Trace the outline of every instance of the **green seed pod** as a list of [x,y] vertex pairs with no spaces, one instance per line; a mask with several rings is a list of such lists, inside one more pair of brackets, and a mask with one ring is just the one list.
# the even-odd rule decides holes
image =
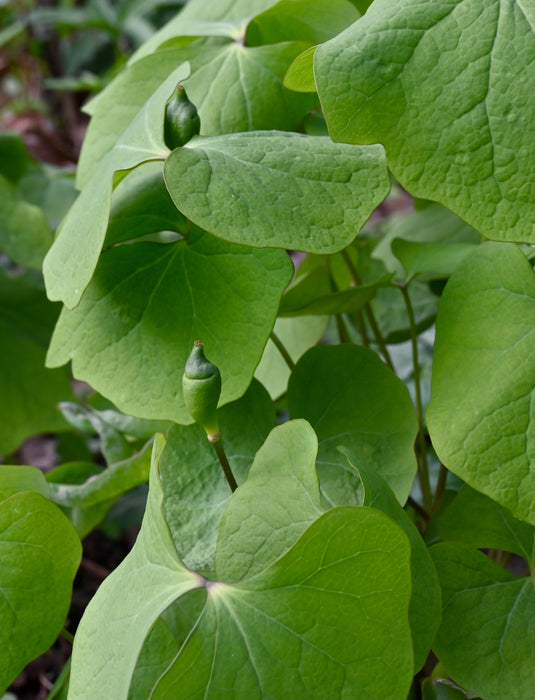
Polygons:
[[188,98],[185,90],[182,85],[178,85],[175,91],[170,99],[167,103],[165,111],[164,130],[164,140],[168,148],[172,150],[183,145],[200,132],[200,119],[196,107]]
[[221,376],[218,368],[205,358],[203,348],[203,342],[195,341],[194,346],[186,363],[183,379],[183,391],[186,407],[193,419],[204,428],[209,437],[219,433],[219,429],[216,411],[221,391]]

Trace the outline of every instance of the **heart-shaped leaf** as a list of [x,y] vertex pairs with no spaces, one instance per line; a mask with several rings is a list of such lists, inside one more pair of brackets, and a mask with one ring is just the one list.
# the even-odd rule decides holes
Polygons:
[[306,421],[298,420],[288,422],[274,428],[256,455],[245,482],[234,493],[222,517],[217,551],[216,570],[218,578],[227,581],[238,581],[248,578],[261,571],[273,562],[291,546],[314,520],[321,515],[319,484],[315,464],[318,443],[315,433]]
[[[152,698],[181,698],[268,697],[281,700],[291,697],[324,698],[332,695],[359,698],[406,697],[412,677],[412,647],[408,619],[410,593],[409,544],[403,531],[384,514],[369,508],[336,508],[315,520],[288,551],[253,577],[235,585],[206,579],[185,568],[178,559],[162,510],[162,489],[157,466],[164,442],[163,437],[157,435],[152,462],[149,499],[141,532],[133,549],[121,566],[106,580],[87,609],[75,639],[70,687],[70,700],[139,697],[129,688],[137,658],[143,659],[142,685]],[[150,673],[146,652],[139,657],[143,640],[150,640],[149,632],[160,615],[174,600],[173,614],[179,614],[177,606],[185,606],[182,621],[189,620],[192,629],[180,633],[183,641],[178,654],[173,653],[166,674]],[[175,634],[153,637],[160,660],[163,648],[176,650]],[[194,602],[186,593],[201,589]],[[266,487],[254,477],[259,495]]]
[[431,400],[427,414],[427,422],[433,444],[442,462],[469,484],[507,508],[517,517],[535,525],[535,474],[531,468],[534,439],[533,409],[535,378],[535,354],[533,342],[535,321],[535,276],[527,259],[517,247],[511,244],[486,243],[468,257],[449,280],[441,301],[437,326]]
[[439,535],[444,540],[453,540],[466,543],[480,549],[484,548],[504,550],[515,553],[526,559],[531,566],[535,565],[535,527],[513,517],[509,511],[491,499],[465,485],[439,516],[437,524]]
[[413,448],[417,430],[416,416],[408,391],[404,385],[371,350],[359,346],[342,345],[338,346],[319,346],[308,351],[298,363],[290,379],[288,390],[288,406],[292,418],[302,417],[309,421],[318,436],[319,450],[317,463],[322,493],[332,505],[357,504],[361,501],[356,493],[360,487],[360,480],[355,471],[348,465],[346,457],[337,450],[340,446],[350,450],[357,467],[362,464],[378,472],[389,485],[400,502],[404,503],[409,493],[416,471],[416,463]]
[[[310,348],[316,345],[321,339],[326,331],[329,320],[327,316],[306,317],[278,318],[273,329],[270,339],[266,345],[262,358],[255,372],[255,376],[266,388],[273,399],[277,399],[286,392],[287,386],[291,371],[287,358],[285,359],[277,345],[281,344],[294,364]],[[277,346],[273,339],[275,334]]]
[[390,168],[401,184],[415,196],[441,202],[490,239],[535,242],[535,183],[533,172],[535,141],[532,136],[535,113],[535,16],[529,3],[524,0],[489,0],[484,3],[442,0],[415,3],[411,0],[376,0],[362,19],[318,49],[314,57],[315,75],[319,94],[333,140],[354,143],[383,143]]
[[315,521],[285,555],[253,578],[234,585],[207,582],[208,601],[190,636],[171,666],[152,691],[154,700],[204,697],[212,700],[235,697],[324,700],[328,697],[349,697],[359,700],[407,696],[412,674],[412,652],[406,612],[410,590],[408,561],[409,550],[405,534],[391,520],[378,511],[362,508],[339,508],[328,512]]
[[81,547],[79,538],[70,522],[57,506],[53,504],[39,493],[25,491],[15,494],[0,503],[0,558],[5,564],[0,569],[0,617],[2,621],[0,628],[0,644],[3,650],[0,656],[0,693],[2,693],[26,665],[49,648],[56,639],[63,627],[70,604],[73,580],[81,558]]
[[226,240],[259,247],[270,246],[324,253],[340,250],[352,241],[374,209],[388,194],[390,185],[380,146],[356,147],[333,143],[329,138],[282,132],[250,132],[209,138],[194,137],[186,146],[172,152],[165,164],[164,175],[167,186],[177,207],[197,225]]
[[165,245],[146,243],[118,246],[103,253],[94,278],[79,306],[73,310],[63,309],[52,339],[47,360],[49,365],[61,365],[72,359],[75,376],[88,382],[125,412],[144,418],[168,419],[181,423],[192,423],[182,398],[182,377],[187,357],[195,340],[204,340],[208,356],[220,369],[223,381],[221,403],[226,403],[239,397],[249,385],[273,325],[281,295],[291,276],[292,266],[286,252],[274,250],[258,250],[230,245],[197,230],[187,240]]
[[[176,425],[169,431],[167,443],[160,461],[161,478],[164,490],[163,511],[170,528],[177,550],[183,561],[191,568],[199,570],[214,570],[217,537],[222,513],[232,494],[214,450],[206,438],[206,433],[198,425],[186,426]],[[275,411],[269,396],[263,387],[254,380],[243,397],[218,409],[218,417],[224,449],[237,484],[243,483],[256,453],[275,425]]]
[[535,646],[535,632],[532,622],[535,615],[535,581],[532,577],[520,578],[504,570],[480,552],[460,543],[445,543],[437,545],[430,550],[437,569],[442,589],[443,607],[443,619],[434,644],[434,650],[451,677],[465,688],[487,700],[524,700],[535,696],[535,676],[532,671],[533,650]]

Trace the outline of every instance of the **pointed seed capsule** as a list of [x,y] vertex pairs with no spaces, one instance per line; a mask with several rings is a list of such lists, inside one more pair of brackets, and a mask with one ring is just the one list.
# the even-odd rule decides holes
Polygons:
[[167,103],[165,111],[164,130],[164,140],[168,148],[172,150],[183,145],[200,132],[200,119],[196,107],[188,98],[185,90],[182,85],[178,85],[175,90],[172,96]]
[[221,378],[219,369],[204,356],[203,343],[199,341],[195,341],[193,348],[187,360],[183,377],[183,394],[186,407],[193,419],[204,428],[209,437],[219,433],[219,429],[216,411],[221,391]]

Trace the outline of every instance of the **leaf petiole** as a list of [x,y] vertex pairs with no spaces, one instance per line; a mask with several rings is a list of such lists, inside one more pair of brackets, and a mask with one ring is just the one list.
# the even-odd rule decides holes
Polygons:
[[233,493],[238,487],[238,485],[233,474],[223,446],[220,432],[213,434],[207,434],[208,439],[215,451],[220,463],[228,483]]

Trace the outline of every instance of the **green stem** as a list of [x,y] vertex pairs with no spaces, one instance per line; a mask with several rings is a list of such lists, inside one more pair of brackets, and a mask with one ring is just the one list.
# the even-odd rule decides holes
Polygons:
[[427,459],[427,449],[421,390],[421,388],[416,325],[413,307],[410,298],[407,285],[400,285],[400,289],[403,295],[407,310],[410,328],[416,403],[416,408],[418,424],[418,434],[417,438],[419,444],[418,475],[423,497],[424,507],[429,513],[432,509],[433,501],[430,487],[428,466]]
[[73,644],[74,640],[74,636],[64,628],[60,631],[60,636],[64,637],[67,641]]
[[228,483],[233,493],[238,487],[238,486],[225,453],[220,432],[213,435],[208,435],[208,439],[212,445],[218,458]]
[[395,373],[393,362],[389,353],[385,342],[378,325],[373,311],[371,306],[368,302],[364,307],[364,311],[372,329],[375,339],[380,349],[384,359],[389,368]]
[[[338,312],[335,317],[340,343],[351,344],[352,342],[347,322],[345,322],[342,314]],[[332,258],[328,257],[328,266],[330,274],[330,283],[332,294],[341,290],[335,279],[332,268]],[[359,314],[358,323],[359,331],[363,339],[363,344],[367,346],[367,341],[365,329],[361,313]]]
[[335,318],[340,341],[343,344],[347,344],[352,342],[345,324],[341,314],[336,314]]
[[[364,305],[364,311],[372,330],[376,342],[380,349],[384,359],[389,368],[394,372],[396,372],[394,366],[378,324],[374,312],[369,302]],[[353,282],[356,287],[362,285],[358,272],[349,255],[347,249],[341,251],[342,257],[350,273]]]
[[430,517],[428,512],[422,508],[422,506],[409,495],[407,502],[422,518],[426,523],[429,521]]
[[361,337],[363,347],[369,348],[369,342],[362,312],[360,311],[356,313],[356,320],[360,335]]
[[290,370],[293,371],[295,364],[289,353],[273,330],[270,335],[270,338],[281,354]]
[[443,493],[444,493],[446,486],[446,482],[448,471],[445,466],[441,464],[435,494],[433,505],[433,510],[436,510],[437,507]]

